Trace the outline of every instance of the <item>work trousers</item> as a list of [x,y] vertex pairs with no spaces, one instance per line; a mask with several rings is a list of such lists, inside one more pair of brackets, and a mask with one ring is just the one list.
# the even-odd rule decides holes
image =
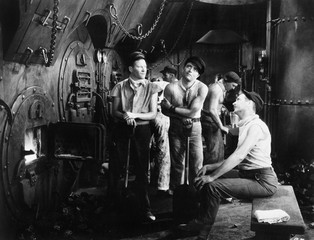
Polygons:
[[118,159],[112,161],[112,168],[114,168],[116,178],[123,175],[124,177],[125,173],[121,173],[124,168],[128,154],[128,139],[131,138],[131,149],[130,153],[131,166],[133,166],[135,175],[136,191],[142,211],[150,211],[150,202],[148,194],[148,186],[149,182],[148,175],[148,167],[150,156],[150,147],[151,131],[150,124],[141,125],[137,125],[132,133],[132,127],[128,126],[124,123],[117,123],[114,132],[114,139],[116,146],[116,150],[118,155]]
[[202,133],[205,141],[204,158],[204,165],[209,164],[215,163],[224,160],[224,143],[222,133],[221,131],[214,122],[206,121],[202,121]]
[[156,118],[152,121],[153,137],[153,142],[155,151],[154,152],[153,158],[155,165],[156,169],[157,185],[157,190],[168,190],[170,181],[170,168],[171,164],[170,159],[170,150],[168,132],[170,124],[170,119],[166,116],[160,112],[157,112]]
[[[184,172],[186,149],[186,136],[183,124],[181,120],[172,118],[170,120],[169,136],[170,150],[171,162],[170,185],[170,189],[173,190],[178,186],[184,184]],[[196,175],[203,165],[203,151],[201,123],[199,122],[194,122],[190,133],[189,142],[189,181],[192,185],[196,176]]]
[[199,219],[204,223],[204,227],[200,234],[201,235],[208,235],[212,225],[213,225],[219,208],[220,202],[222,198],[251,199],[261,197],[265,197],[273,195],[276,192],[278,184],[277,176],[276,175],[272,168],[261,168],[263,169],[249,170],[239,170],[239,178],[220,178],[212,182],[205,185],[202,189],[200,193],[200,200]]

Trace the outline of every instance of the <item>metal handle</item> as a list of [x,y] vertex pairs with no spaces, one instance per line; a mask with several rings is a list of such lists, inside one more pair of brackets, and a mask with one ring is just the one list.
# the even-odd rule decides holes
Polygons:
[[185,161],[185,165],[184,178],[184,182],[185,184],[189,184],[189,151],[190,153],[189,146],[190,138],[188,135],[186,138],[186,146]]
[[125,174],[125,178],[124,187],[127,188],[128,186],[129,171],[130,157],[130,149],[131,141],[131,137],[129,137],[128,141],[127,154],[126,165]]

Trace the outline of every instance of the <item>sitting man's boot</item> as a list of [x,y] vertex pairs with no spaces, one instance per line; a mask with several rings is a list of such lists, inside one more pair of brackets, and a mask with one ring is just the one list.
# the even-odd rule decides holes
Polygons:
[[197,240],[209,240],[209,234],[212,226],[210,225],[208,225],[204,224],[202,229],[201,229],[197,238]]
[[184,233],[191,235],[198,235],[202,229],[203,227],[203,223],[200,221],[196,219],[194,219],[192,220],[186,224],[181,224],[178,226],[178,230],[182,231]]
[[179,225],[178,228],[181,232],[188,236],[193,236],[198,235],[198,236],[197,240],[207,240],[211,229],[211,225],[204,224],[202,221],[195,219],[193,220],[192,220],[188,223]]
[[145,222],[152,222],[156,220],[156,218],[152,213],[151,211],[146,211],[142,216],[142,220]]

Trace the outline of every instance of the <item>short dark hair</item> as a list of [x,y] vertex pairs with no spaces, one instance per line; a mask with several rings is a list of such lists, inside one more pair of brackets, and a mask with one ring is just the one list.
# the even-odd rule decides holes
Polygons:
[[174,68],[169,66],[165,66],[163,70],[159,72],[161,72],[163,74],[168,73],[166,72],[171,73],[175,75],[177,74],[177,70]]

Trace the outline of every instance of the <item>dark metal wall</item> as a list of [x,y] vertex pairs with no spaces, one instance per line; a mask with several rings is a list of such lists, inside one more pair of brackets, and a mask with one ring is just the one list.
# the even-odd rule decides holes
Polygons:
[[274,87],[273,92],[273,100],[276,104],[274,107],[274,125],[272,126],[273,136],[275,162],[283,167],[288,167],[294,162],[299,162],[300,159],[309,160],[313,159],[314,155],[314,134],[313,136],[314,123],[313,119],[314,115],[314,80],[313,82],[314,74],[314,40],[314,20],[313,16],[314,2],[310,0],[305,0],[301,1],[295,0],[291,0],[287,1],[283,0],[279,7],[279,16],[274,16],[274,25],[273,30],[274,38],[274,44],[273,61],[275,65],[271,81]]
[[[110,17],[107,7],[107,1],[60,1],[58,7],[58,26],[61,27],[57,32],[54,45],[55,50],[51,66],[46,66],[44,56],[40,49],[44,48],[49,51],[52,40],[51,36],[52,14],[47,19],[47,24],[42,23],[47,13],[54,10],[53,1],[36,1],[5,1],[8,7],[4,9],[12,14],[1,15],[0,40],[0,135],[0,162],[1,170],[0,177],[1,181],[0,188],[0,239],[14,239],[18,227],[28,224],[36,218],[43,218],[60,199],[52,196],[52,192],[57,192],[60,197],[66,181],[63,178],[63,167],[68,161],[60,161],[51,155],[45,140],[51,139],[47,135],[34,137],[41,142],[43,157],[39,157],[33,164],[26,166],[25,155],[29,149],[26,145],[26,133],[33,132],[48,133],[49,126],[59,121],[70,121],[91,123],[95,110],[95,98],[92,94],[96,89],[96,81],[102,81],[101,89],[107,89],[110,75],[105,68],[112,68],[113,59],[115,55],[113,49],[106,52],[110,64],[103,60],[96,76],[96,64],[94,59],[95,47],[100,47],[93,34],[99,35],[98,28],[102,35],[99,39],[106,41],[108,29],[110,25]],[[17,29],[15,22],[11,23],[10,18],[20,22]],[[96,29],[92,28],[96,23],[103,23]],[[73,181],[67,185],[67,193],[72,185]],[[92,18],[90,28],[87,24]],[[12,29],[12,34],[7,29]],[[14,11],[9,10],[14,7]]]

